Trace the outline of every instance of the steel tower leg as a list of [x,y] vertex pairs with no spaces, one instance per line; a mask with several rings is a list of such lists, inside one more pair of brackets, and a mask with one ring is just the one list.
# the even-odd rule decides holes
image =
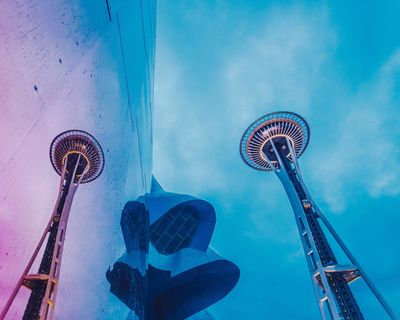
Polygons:
[[[9,299],[6,304],[0,316],[0,320],[4,319],[21,287],[22,286],[29,288],[31,292],[23,317],[24,320],[41,320],[54,319],[55,303],[59,280],[61,262],[67,224],[73,198],[78,187],[89,168],[87,164],[82,173],[78,176],[77,171],[82,155],[72,154],[74,155],[67,155],[63,164],[58,195],[55,207],[49,222],[46,227],[34,252],[30,259]],[[35,274],[28,274],[40,251],[48,234],[48,239],[38,272]]]
[[[375,286],[350,251],[334,229],[328,220],[316,204],[312,198],[303,180],[298,163],[296,157],[293,162],[299,178],[306,194],[311,203],[318,215],[318,216],[324,224],[335,240],[341,248],[350,261],[356,268],[359,274],[364,280],[368,286],[388,315],[392,320],[398,320],[398,318],[393,311],[382,295]],[[287,145],[289,146],[290,152],[292,156],[295,155],[292,145],[287,137],[286,139]]]
[[[275,172],[282,183],[290,200],[296,219],[296,223],[298,228],[317,299],[321,313],[323,319],[333,319],[360,320],[364,319],[362,314],[348,284],[359,277],[357,266],[343,266],[339,265],[320,225],[318,221],[319,215],[312,205],[311,198],[305,190],[304,184],[301,178],[295,154],[290,141],[286,137],[286,141],[278,143],[271,139],[271,146],[277,162],[279,163],[279,169],[275,169]],[[293,159],[293,166],[288,158],[288,155]],[[267,155],[264,152],[263,156],[268,159]]]
[[393,311],[382,295],[375,286],[354,257],[341,239],[327,219],[321,212],[317,207],[318,211],[319,217],[325,225],[336,241],[340,246],[346,255],[353,264],[353,265],[357,266],[358,271],[360,275],[364,280],[379,302],[384,309],[392,320],[398,320],[398,318]]

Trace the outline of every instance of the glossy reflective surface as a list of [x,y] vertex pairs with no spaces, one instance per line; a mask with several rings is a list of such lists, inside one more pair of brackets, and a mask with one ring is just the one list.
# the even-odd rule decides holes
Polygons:
[[[56,304],[56,319],[98,319],[125,318],[130,310],[110,293],[105,273],[125,248],[119,225],[121,211],[127,201],[147,192],[150,187],[152,160],[152,111],[155,32],[155,1],[136,0],[132,1],[33,1],[20,2],[8,1],[0,3],[0,83],[1,87],[0,102],[0,309],[4,304],[32,253],[51,215],[57,195],[59,177],[52,167],[49,158],[50,142],[61,132],[72,129],[85,130],[95,137],[104,150],[105,168],[98,180],[80,186],[74,198],[67,230],[60,281]],[[19,319],[24,309],[29,290],[22,289],[7,319]]]
[[236,285],[239,279],[240,272],[238,267],[233,263],[216,254],[209,246],[216,221],[215,211],[211,204],[205,201],[189,195],[166,192],[153,178],[151,192],[125,205],[121,218],[121,227],[126,245],[126,251],[107,273],[107,278],[111,286],[110,291],[135,313],[139,319],[154,320],[172,320],[185,319],[194,315],[210,320],[209,314],[203,310],[225,297]]

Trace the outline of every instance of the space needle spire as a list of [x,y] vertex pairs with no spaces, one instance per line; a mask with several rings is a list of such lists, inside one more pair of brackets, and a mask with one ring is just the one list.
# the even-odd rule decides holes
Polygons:
[[[376,288],[313,200],[303,180],[298,162],[298,158],[303,154],[309,142],[310,132],[307,122],[300,116],[291,112],[276,112],[265,115],[254,122],[244,133],[240,145],[240,153],[245,163],[255,169],[265,171],[273,171],[280,180],[287,194],[295,216],[296,223],[301,240],[309,271],[323,320],[330,319],[362,320],[364,317],[350,286],[353,281],[362,278],[366,283],[386,312],[390,319],[398,319],[390,307]],[[336,257],[322,227],[323,224],[350,261],[350,264],[341,264]]]

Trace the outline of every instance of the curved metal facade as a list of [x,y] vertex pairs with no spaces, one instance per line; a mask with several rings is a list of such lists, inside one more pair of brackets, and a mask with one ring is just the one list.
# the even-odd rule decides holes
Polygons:
[[[121,227],[127,250],[107,273],[107,278],[110,283],[110,291],[135,313],[140,320],[172,320],[185,319],[191,316],[201,317],[198,313],[225,297],[235,286],[239,278],[240,272],[236,265],[218,255],[209,247],[216,220],[215,210],[209,202],[188,195],[172,193],[164,191],[154,178],[150,193],[126,204],[121,216]],[[203,313],[204,319],[210,319],[207,313]]]
[[[71,211],[63,256],[58,294],[55,319],[106,319],[125,318],[130,310],[109,292],[109,284],[105,276],[108,266],[113,264],[116,254],[123,251],[125,246],[119,228],[120,213],[128,199],[134,199],[150,190],[152,161],[152,124],[156,0],[95,1],[91,0],[53,1],[31,0],[27,1],[4,1],[0,3],[0,201],[0,310],[3,307],[38,242],[51,214],[56,199],[59,180],[49,161],[49,147],[53,139],[61,132],[72,129],[86,130],[97,139],[104,150],[105,166],[102,175],[95,181],[81,187],[75,198]],[[28,290],[21,290],[6,319],[20,319],[26,305]]]

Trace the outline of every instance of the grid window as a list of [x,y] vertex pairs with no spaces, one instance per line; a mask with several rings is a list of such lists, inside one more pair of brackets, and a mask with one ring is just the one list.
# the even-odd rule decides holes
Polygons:
[[150,241],[157,250],[159,252],[163,254],[171,254],[181,249],[190,245],[197,226],[199,222],[199,216],[195,207],[187,205],[177,206],[170,210],[150,226]]

